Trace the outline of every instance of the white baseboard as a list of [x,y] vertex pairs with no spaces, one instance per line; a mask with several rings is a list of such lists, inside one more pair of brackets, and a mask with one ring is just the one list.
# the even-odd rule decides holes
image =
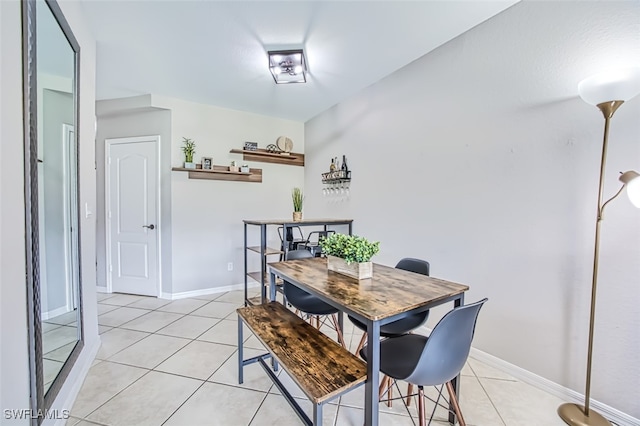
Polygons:
[[[507,373],[521,381],[535,387],[564,400],[581,404],[584,404],[584,395],[571,389],[567,388],[556,383],[482,351],[472,347],[470,357]],[[598,401],[591,399],[591,407],[609,420],[620,426],[636,426],[640,425],[640,420]]]
[[42,315],[41,319],[43,320],[47,320],[69,312],[66,306],[62,306],[62,307],[55,309],[51,311],[43,312]]
[[[242,290],[244,289],[244,282],[239,284],[219,287],[215,287],[184,292],[174,293],[170,293],[162,292],[159,298],[165,299],[174,300],[186,298],[227,292],[231,291]],[[260,283],[250,283],[247,287],[249,288],[258,287]]]
[[[91,347],[84,347],[82,352],[76,361],[76,364],[65,382],[59,394],[66,394],[63,402],[56,398],[52,405],[51,410],[56,410],[60,412],[63,410],[71,410],[74,404],[78,394],[101,346],[101,341],[99,336]],[[68,419],[59,419],[55,420],[44,420],[43,426],[50,424],[54,426],[63,426],[67,423]]]
[[[159,297],[162,299],[175,300],[206,295],[221,293],[239,290],[244,290],[244,283],[239,284],[219,287],[214,287],[184,292],[174,293],[162,292]],[[97,286],[96,288],[98,293],[109,293],[106,287]],[[251,283],[246,286],[250,288],[258,287],[260,283]]]

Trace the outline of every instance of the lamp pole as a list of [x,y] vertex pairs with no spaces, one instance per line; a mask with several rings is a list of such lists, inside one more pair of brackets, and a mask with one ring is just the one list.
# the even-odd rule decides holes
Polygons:
[[599,103],[597,106],[603,113],[605,120],[602,154],[600,168],[598,199],[593,263],[590,314],[587,357],[585,395],[584,407],[571,403],[562,404],[558,409],[559,416],[569,425],[582,426],[611,426],[611,423],[597,412],[590,410],[590,397],[591,377],[592,355],[594,332],[596,305],[598,271],[599,261],[600,231],[604,207],[612,200],[620,194],[624,186],[610,199],[603,204],[602,199],[604,184],[604,178],[608,145],[609,124],[614,112],[623,104],[623,100]]

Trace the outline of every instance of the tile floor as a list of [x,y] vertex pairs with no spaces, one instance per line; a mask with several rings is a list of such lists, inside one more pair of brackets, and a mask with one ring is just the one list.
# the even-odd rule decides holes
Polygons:
[[[245,367],[245,383],[238,386],[236,349],[237,323],[235,309],[243,304],[241,291],[173,301],[121,294],[99,294],[99,323],[102,345],[72,409],[66,425],[156,425],[177,426],[218,425],[222,426],[299,425],[300,421],[258,364]],[[554,414],[561,400],[474,359],[470,359],[462,372],[461,408],[469,426],[561,426],[565,424]],[[328,404],[324,410],[324,425],[361,426],[363,422],[363,386]],[[395,401],[392,409],[381,403],[380,425],[417,425],[415,402],[408,412],[400,401]],[[280,377],[310,415],[311,405],[284,372],[280,372]],[[261,345],[248,330],[245,345],[246,357],[260,354]],[[353,350],[362,335],[346,320],[345,325],[345,338]],[[438,409],[433,424],[445,426],[446,410]],[[406,385],[400,385],[401,392],[406,392]]]

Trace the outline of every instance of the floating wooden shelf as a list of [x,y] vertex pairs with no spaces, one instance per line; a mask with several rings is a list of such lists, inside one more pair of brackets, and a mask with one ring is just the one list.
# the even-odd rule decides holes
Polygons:
[[300,166],[304,166],[304,154],[292,152],[288,154],[274,153],[268,152],[264,149],[258,149],[254,151],[239,149],[233,149],[229,152],[237,154],[243,154],[243,161],[254,161],[270,163],[291,165]]
[[228,181],[235,181],[261,183],[262,181],[262,169],[249,168],[249,172],[233,172],[229,171],[227,166],[222,166],[214,165],[213,170],[193,169],[188,169],[180,167],[175,167],[171,169],[174,171],[179,171],[188,172],[189,179],[223,180]]

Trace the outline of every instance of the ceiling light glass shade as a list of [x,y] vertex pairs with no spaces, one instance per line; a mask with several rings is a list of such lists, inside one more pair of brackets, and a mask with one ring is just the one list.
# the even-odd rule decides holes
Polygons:
[[270,51],[268,52],[269,62],[269,68],[274,80],[277,84],[288,83],[302,83],[306,82],[306,75],[307,71],[306,62],[303,50],[300,49],[296,50]]
[[640,174],[634,171],[627,171],[620,176],[619,180],[625,184],[628,196],[631,202],[635,207],[640,208]]
[[586,102],[593,105],[597,105],[604,102],[617,101],[628,101],[640,93],[640,67],[621,69],[594,75],[580,82],[578,86],[579,96]]

